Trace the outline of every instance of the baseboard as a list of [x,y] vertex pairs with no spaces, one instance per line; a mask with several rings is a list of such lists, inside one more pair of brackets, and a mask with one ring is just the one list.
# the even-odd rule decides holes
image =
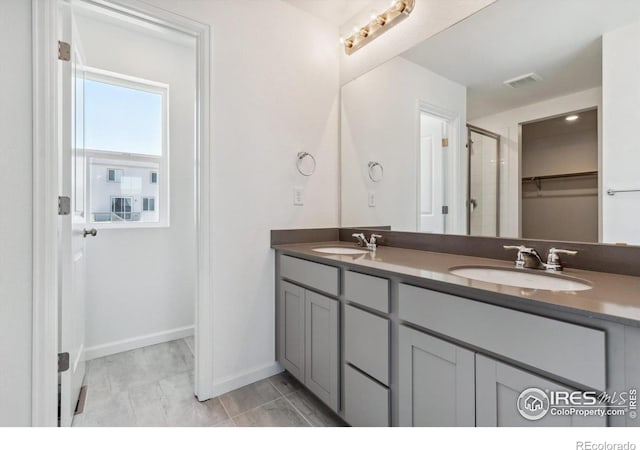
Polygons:
[[209,393],[208,392],[207,398],[213,398],[255,382],[269,377],[281,372],[284,370],[280,364],[275,361],[265,365],[250,369],[237,375],[224,378],[214,382]]
[[148,346],[183,338],[194,335],[194,326],[188,326],[165,331],[122,340],[91,347],[84,349],[84,357],[85,361],[115,354]]
[[85,360],[85,352],[84,345],[81,345],[80,349],[73,364],[73,372],[74,374],[77,370],[78,366],[80,362]]

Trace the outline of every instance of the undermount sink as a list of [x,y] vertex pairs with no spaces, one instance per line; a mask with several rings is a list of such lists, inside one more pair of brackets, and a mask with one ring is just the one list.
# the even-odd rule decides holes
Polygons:
[[517,287],[553,291],[580,291],[592,289],[591,284],[587,281],[561,275],[542,272],[537,272],[532,269],[514,269],[480,266],[465,266],[461,267],[454,267],[449,270],[451,274],[470,279],[475,280]]
[[360,255],[368,253],[368,250],[360,249],[345,247],[319,247],[311,249],[316,252],[329,254],[346,255]]

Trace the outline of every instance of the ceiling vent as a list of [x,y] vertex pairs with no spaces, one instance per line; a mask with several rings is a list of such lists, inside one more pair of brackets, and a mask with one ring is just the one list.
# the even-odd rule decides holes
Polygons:
[[533,72],[523,75],[504,81],[503,83],[513,88],[520,88],[529,85],[538,81],[542,80],[541,76]]

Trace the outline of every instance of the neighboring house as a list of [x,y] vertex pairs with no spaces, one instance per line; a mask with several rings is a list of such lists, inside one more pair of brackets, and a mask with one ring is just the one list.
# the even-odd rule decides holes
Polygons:
[[90,158],[90,184],[91,214],[90,221],[95,222],[121,222],[125,221],[138,222],[159,222],[159,173],[158,164],[152,163],[120,161],[111,159]]

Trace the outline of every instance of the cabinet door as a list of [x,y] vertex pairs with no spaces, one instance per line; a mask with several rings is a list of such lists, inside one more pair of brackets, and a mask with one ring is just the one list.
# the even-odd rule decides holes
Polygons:
[[475,402],[474,353],[470,351],[413,329],[401,326],[399,337],[399,426],[475,426]]
[[279,306],[279,317],[278,324],[279,328],[278,359],[281,365],[300,381],[304,382],[304,370],[305,360],[304,356],[305,348],[305,336],[304,332],[305,322],[305,304],[304,289],[287,282],[281,281],[280,285]]
[[566,391],[571,389],[529,372],[508,365],[481,355],[476,355],[476,402],[477,426],[507,427],[511,426],[524,427],[546,427],[557,426],[561,427],[584,426],[606,426],[606,417],[554,416],[549,413],[537,420],[529,420],[523,417],[518,410],[518,398],[523,391],[529,388],[538,388],[543,391]]
[[304,382],[308,388],[334,410],[338,410],[338,323],[338,305],[337,301],[310,291],[305,291],[306,304],[305,311],[305,375]]

